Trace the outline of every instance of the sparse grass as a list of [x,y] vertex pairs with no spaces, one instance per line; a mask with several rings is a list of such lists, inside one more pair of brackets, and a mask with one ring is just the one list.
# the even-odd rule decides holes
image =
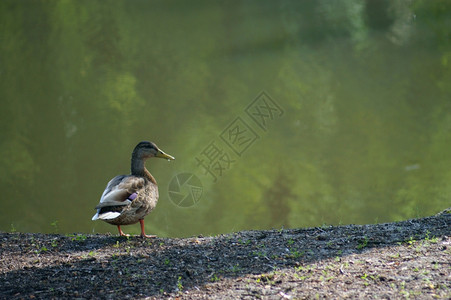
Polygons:
[[263,283],[271,285],[274,285],[275,283],[274,279],[275,275],[274,273],[269,273],[265,274],[261,274],[256,280],[257,283],[263,282]]
[[182,281],[182,277],[180,276],[179,275],[177,281],[176,286],[178,291],[181,292],[182,292],[184,287],[183,286]]
[[252,240],[248,239],[245,241],[244,241],[240,238],[239,237],[238,242],[239,244],[244,245],[248,245],[252,242],[250,241]]
[[82,258],[87,259],[85,258],[91,257],[95,257],[97,254],[98,253],[93,250],[92,250],[87,254],[83,255]]
[[242,270],[242,268],[238,266],[240,265],[238,264],[235,265],[230,268],[230,270],[231,272],[236,273]]
[[266,257],[266,254],[261,251],[253,251],[252,253],[252,257],[253,256],[261,258]]
[[[146,293],[161,298],[175,298],[184,296],[196,299],[204,297],[255,298],[305,299],[345,297],[381,298],[387,295],[393,298],[449,298],[449,288],[445,281],[451,269],[446,259],[451,255],[447,231],[439,226],[433,227],[425,221],[411,230],[407,221],[403,226],[382,225],[373,229],[370,225],[364,232],[361,227],[332,228],[325,231],[317,228],[287,231],[281,235],[274,231],[269,231],[262,234],[253,231],[203,239],[199,236],[199,243],[192,239],[159,239],[147,240],[128,238],[94,237],[82,242],[88,236],[75,234],[64,236],[22,233],[18,234],[3,233],[8,242],[21,247],[9,247],[7,243],[5,249],[15,254],[22,251],[21,268],[33,268],[33,274],[28,277],[51,285],[42,289],[43,296],[50,298],[63,295],[74,298],[91,298],[93,294],[81,294],[72,287],[71,281],[75,278],[90,285],[100,281],[112,292],[125,297],[138,286],[147,288],[144,292],[135,292],[131,297],[140,298]],[[48,282],[48,267],[56,263],[58,275]],[[24,282],[19,276],[26,272],[11,273],[11,282]],[[32,293],[19,295],[25,299],[34,297]],[[101,268],[102,272],[86,272],[93,266],[95,270]]]
[[359,244],[358,244],[356,248],[359,250],[363,249],[363,248],[367,247],[368,243],[369,240],[367,236],[364,236],[363,240],[361,240]]
[[304,251],[300,251],[292,249],[290,249],[290,255],[286,256],[288,257],[297,259],[298,258],[299,258],[304,255]]
[[210,279],[211,282],[215,282],[220,281],[220,278],[216,275],[218,274],[213,274]]
[[72,239],[72,241],[85,241],[87,239],[87,235],[83,234],[66,234],[66,237],[71,237]]
[[430,243],[434,243],[434,244],[438,242],[438,238],[434,236],[430,236],[430,232],[429,229],[426,233],[426,237],[424,239],[425,242],[423,243],[427,246]]
[[405,243],[410,244],[408,245],[412,245],[415,241],[414,237],[412,236],[410,236],[410,238],[406,240],[405,239]]
[[37,250],[34,251],[37,253],[47,252],[49,250],[44,246],[41,247]]

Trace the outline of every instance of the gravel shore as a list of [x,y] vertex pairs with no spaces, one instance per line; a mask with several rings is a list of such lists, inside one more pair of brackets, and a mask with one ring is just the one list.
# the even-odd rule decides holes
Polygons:
[[308,299],[315,298],[390,299],[411,298],[418,299],[451,299],[451,211],[448,209],[434,216],[386,224],[333,226],[301,229],[258,231],[246,231],[211,237],[171,238],[143,239],[139,237],[120,237],[108,235],[96,235],[76,234],[69,235],[14,233],[0,232],[0,299],[55,299],[59,298],[102,299],[146,298],[151,299],[171,298],[176,299]]

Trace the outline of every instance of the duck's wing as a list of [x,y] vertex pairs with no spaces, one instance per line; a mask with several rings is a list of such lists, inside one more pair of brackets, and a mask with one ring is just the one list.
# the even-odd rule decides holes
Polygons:
[[139,191],[145,186],[145,178],[127,175],[120,175],[115,177],[108,183],[106,188],[101,197],[99,204],[95,208],[99,211],[93,216],[92,220],[101,219],[113,219],[119,216],[124,207],[131,203],[138,195]]

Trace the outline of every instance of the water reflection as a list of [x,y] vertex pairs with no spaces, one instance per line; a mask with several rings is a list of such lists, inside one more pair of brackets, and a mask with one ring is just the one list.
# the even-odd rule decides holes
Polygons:
[[[431,214],[449,206],[451,158],[449,153],[451,120],[449,113],[450,51],[448,18],[451,8],[447,1],[399,1],[389,2],[369,1],[203,2],[93,2],[4,1],[0,3],[2,47],[1,79],[0,185],[3,191],[0,230],[54,232],[115,232],[108,224],[95,223],[90,220],[108,177],[129,172],[129,152],[139,140],[152,140],[178,158],[174,163],[152,162],[149,167],[160,185],[160,201],[155,211],[147,217],[147,231],[164,236],[212,234],[244,229],[314,226],[323,224],[384,222]],[[181,174],[194,174],[200,182],[189,181],[170,183]],[[267,106],[258,100],[263,90],[277,106]],[[129,229],[139,233],[138,225]]]

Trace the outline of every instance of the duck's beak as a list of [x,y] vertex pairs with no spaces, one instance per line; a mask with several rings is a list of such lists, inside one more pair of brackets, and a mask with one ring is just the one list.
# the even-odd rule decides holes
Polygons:
[[156,153],[156,157],[162,158],[170,160],[174,160],[176,159],[172,156],[168,154],[167,154],[161,150],[158,150],[157,155]]

